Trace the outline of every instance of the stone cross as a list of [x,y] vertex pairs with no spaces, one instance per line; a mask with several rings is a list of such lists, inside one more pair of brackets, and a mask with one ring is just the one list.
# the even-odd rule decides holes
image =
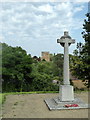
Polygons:
[[[89,105],[84,103],[81,99],[80,101],[80,98],[74,98],[74,94],[73,87],[74,86],[70,85],[69,76],[69,49],[68,51],[70,44],[75,43],[75,40],[73,39],[69,36],[67,31],[65,31],[64,33],[64,37],[63,35],[60,39],[57,39],[57,42],[61,44],[64,48],[64,62],[63,67],[64,65],[64,70],[63,72],[64,76],[63,85],[60,85],[59,95],[58,97],[50,98],[45,99],[45,102],[49,109],[52,110],[60,110],[65,109],[63,110],[68,109],[76,109],[85,108],[89,108]],[[65,106],[67,105],[68,107]]]
[[65,31],[64,33],[64,37],[63,35],[60,39],[57,39],[57,43],[60,43],[64,48],[64,66],[63,70],[64,68],[63,77],[64,77],[63,80],[63,84],[66,85],[70,85],[69,76],[69,50],[68,49],[71,43],[75,43],[75,40],[74,39],[70,39],[72,38],[67,34],[69,33]]
[[69,49],[70,44],[75,43],[75,40],[73,39],[69,36],[67,31],[64,32],[64,36],[63,36],[59,39],[57,39],[57,43],[60,43],[64,48],[64,57],[63,72],[63,84],[60,89],[61,89],[60,93],[61,91],[60,99],[63,101],[69,101],[74,99],[73,94],[73,86],[70,86],[69,75],[69,52],[68,47]]

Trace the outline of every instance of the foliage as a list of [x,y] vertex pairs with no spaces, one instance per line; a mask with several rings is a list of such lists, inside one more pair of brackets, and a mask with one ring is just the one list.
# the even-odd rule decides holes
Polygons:
[[30,84],[32,80],[30,74],[32,70],[31,65],[32,63],[31,56],[26,54],[26,51],[24,50],[20,47],[13,47],[6,45],[8,44],[3,43],[2,46],[2,80],[3,78],[2,86],[3,86],[2,88],[3,92],[8,91],[8,92],[13,91],[28,91],[28,83]]
[[31,86],[32,91],[48,91],[52,90],[53,91],[58,90],[58,86],[52,84],[52,77],[50,75],[43,73],[45,74],[36,73],[38,74],[35,74],[34,78],[35,77],[32,83],[32,88]]
[[62,77],[63,61],[63,55],[61,54],[55,55],[51,55],[51,59],[53,59],[49,62],[45,61],[41,61],[39,57],[39,60],[37,56],[34,56],[32,59],[30,55],[27,55],[26,51],[24,50],[20,47],[13,47],[6,45],[8,44],[2,43],[2,77],[2,91],[5,92],[19,92],[26,91],[24,92],[33,91],[57,91],[58,89],[58,85],[52,83],[53,80],[56,79],[62,81]]
[[[83,75],[86,76],[82,79],[86,80],[87,78],[88,82],[88,85],[86,82],[86,84],[89,89],[90,85],[90,13],[87,13],[86,15],[87,19],[84,20],[83,28],[84,30],[82,33],[83,37],[85,41],[85,45],[83,47],[83,51],[82,49],[81,55],[84,65],[84,71]],[[90,7],[90,6],[89,5],[89,7]]]
[[55,76],[59,76],[59,78],[62,82],[63,70],[63,54],[56,54],[58,55],[54,55],[53,60],[53,75]]
[[62,68],[63,64],[63,56],[62,54],[58,54],[58,55],[51,56],[52,60],[49,62],[42,60],[44,61],[34,62],[33,61],[32,68],[33,68],[32,71],[33,81],[31,86],[31,90],[36,91],[41,91],[39,90],[43,91],[41,90],[47,91],[48,89],[48,91],[52,90],[54,91],[58,90],[59,86],[58,88],[58,85],[55,85],[51,82],[55,79],[62,81],[62,72],[63,66]]
[[51,62],[41,61],[43,62],[39,62],[38,65],[37,71],[41,74],[46,73],[44,74],[52,75],[52,62]]
[[58,90],[58,86],[57,85],[53,85],[52,82],[54,76],[53,75],[53,63],[52,62],[42,61],[41,62],[35,63],[32,64],[33,68],[32,72],[33,80],[31,90],[36,91],[42,91],[42,90],[46,91],[49,90],[47,91],[54,90],[52,91],[57,90]]
[[87,13],[86,16],[88,18],[84,20],[83,28],[84,30],[82,33],[83,37],[85,41],[85,44],[79,43],[77,44],[77,48],[74,52],[74,56],[71,56],[70,61],[71,59],[71,64],[70,66],[73,74],[84,81],[85,82],[86,80],[89,81],[84,84],[87,86],[88,89],[90,86],[90,80],[89,82],[90,78],[90,13]]
[[84,65],[83,64],[81,60],[82,59],[78,57],[80,56],[77,56],[75,53],[74,55],[70,55],[70,68],[71,74],[81,79],[80,72],[81,74],[82,67],[80,67]]
[[54,80],[58,80],[62,81],[62,72],[63,66],[62,68],[63,64],[63,55],[61,54],[57,54],[59,55],[51,55],[51,59],[53,59],[49,62],[42,60],[44,61],[34,62],[33,61],[32,68],[33,68],[32,71],[33,81],[31,86],[31,90],[36,91],[37,89],[37,91],[41,90],[42,92],[42,90],[47,91],[48,89],[48,91],[52,90],[54,91],[58,90],[59,86],[58,88],[58,85],[53,84],[52,81]]

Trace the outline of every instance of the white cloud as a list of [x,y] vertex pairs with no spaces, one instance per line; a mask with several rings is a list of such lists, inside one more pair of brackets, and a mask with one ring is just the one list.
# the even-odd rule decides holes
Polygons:
[[38,10],[43,11],[41,12],[52,13],[53,11],[52,6],[48,5],[50,4],[44,4],[46,5],[42,5],[38,7]]
[[[48,44],[46,46],[48,47],[48,45],[52,41],[53,44],[57,44],[53,42],[58,36],[62,35],[62,34],[64,30],[68,30],[70,32],[75,30],[79,30],[81,28],[82,24],[81,18],[75,17],[76,13],[77,13],[83,10],[83,5],[78,5],[74,3],[74,4],[70,2],[62,3],[64,2],[58,3],[20,3],[16,2],[18,3],[9,3],[7,8],[7,2],[2,9],[0,16],[2,16],[3,21],[2,22],[2,26],[3,26],[2,30],[3,36],[6,36],[5,39],[9,39],[9,41],[12,39],[16,41],[17,44],[17,41],[21,41],[21,42],[23,45],[22,41],[26,40],[24,41],[29,42],[30,40],[30,44],[36,44],[36,43],[38,40],[41,44],[40,48],[43,45],[42,41],[48,41],[44,44]],[[44,45],[44,49],[46,48]],[[33,49],[35,48],[30,47]],[[32,39],[33,43],[31,41]],[[3,40],[4,42],[4,39]]]

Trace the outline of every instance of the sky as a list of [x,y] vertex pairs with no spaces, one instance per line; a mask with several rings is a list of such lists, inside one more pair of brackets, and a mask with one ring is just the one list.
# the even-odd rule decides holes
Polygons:
[[57,44],[57,39],[64,35],[64,31],[68,31],[70,36],[74,39],[75,39],[76,43],[71,45],[69,48],[69,52],[72,53],[74,49],[75,51],[77,42],[82,42],[84,43],[81,32],[83,31],[83,27],[84,19],[86,18],[85,15],[88,11],[88,3],[86,2],[69,2],[71,1],[63,2],[19,2],[15,1],[17,2],[4,2],[0,3],[0,42],[5,43],[6,43],[11,46],[16,47],[16,46],[20,46],[27,51],[28,54],[31,54],[31,56],[41,56],[41,52],[44,51],[48,51],[53,54],[63,53],[63,48],[58,42]]

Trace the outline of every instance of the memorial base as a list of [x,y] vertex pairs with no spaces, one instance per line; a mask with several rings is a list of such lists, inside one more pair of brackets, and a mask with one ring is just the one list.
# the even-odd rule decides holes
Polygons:
[[[89,105],[84,102],[79,98],[74,98],[73,86],[69,85],[61,85],[60,88],[60,92],[58,97],[49,99],[45,99],[45,102],[49,109],[52,110],[61,110],[66,109],[64,110],[69,109],[78,109],[85,108],[89,108]],[[72,105],[75,104],[78,106],[76,107],[66,107],[66,105]]]
[[60,93],[59,97],[60,101],[74,101],[74,97],[73,86],[69,85],[61,85],[60,88]]
[[[79,98],[75,98],[74,101],[68,102],[63,102],[59,100],[59,97],[56,98],[46,99],[45,102],[49,109],[50,110],[62,110],[75,109],[81,109],[90,108],[89,105],[84,102]],[[77,107],[65,107],[66,104],[76,104],[79,106]]]

